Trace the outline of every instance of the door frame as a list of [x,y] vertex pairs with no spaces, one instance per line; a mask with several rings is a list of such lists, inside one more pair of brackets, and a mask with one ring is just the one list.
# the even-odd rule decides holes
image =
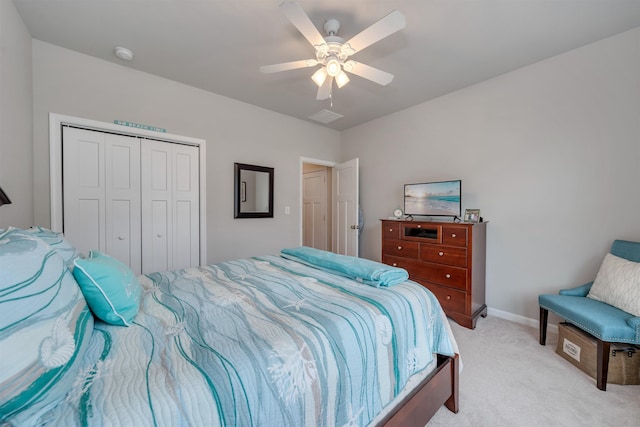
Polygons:
[[63,232],[62,172],[62,126],[67,125],[81,128],[149,139],[172,143],[184,144],[198,147],[199,153],[199,197],[200,255],[200,265],[207,264],[206,202],[206,140],[190,137],[108,123],[82,118],[54,113],[49,113],[49,140],[50,162],[50,185],[51,231]]

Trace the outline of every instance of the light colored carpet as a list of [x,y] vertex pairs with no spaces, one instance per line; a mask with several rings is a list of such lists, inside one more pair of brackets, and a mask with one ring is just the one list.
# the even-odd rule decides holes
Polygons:
[[428,427],[445,426],[570,426],[640,426],[640,385],[622,385],[608,384],[605,392],[598,390],[593,379],[555,353],[558,336],[549,328],[546,347],[538,343],[538,329],[490,316],[486,318],[479,318],[475,330],[466,329],[450,321],[454,335],[458,342],[464,367],[460,375],[460,409],[457,415],[442,407],[429,422]]

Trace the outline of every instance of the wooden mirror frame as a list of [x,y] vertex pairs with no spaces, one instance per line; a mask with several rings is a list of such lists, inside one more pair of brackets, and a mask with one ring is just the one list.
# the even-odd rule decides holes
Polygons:
[[[234,210],[234,218],[273,218],[274,182],[274,168],[240,163],[234,163],[234,193],[235,197]],[[242,212],[242,202],[246,201],[246,183],[243,194],[243,182],[241,178],[242,171],[264,172],[268,174],[268,207],[267,211],[256,211]]]

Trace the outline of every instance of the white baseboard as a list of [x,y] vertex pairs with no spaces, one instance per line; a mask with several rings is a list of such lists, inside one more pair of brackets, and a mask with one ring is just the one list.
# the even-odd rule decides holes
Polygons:
[[[487,311],[488,315],[494,316],[500,318],[507,320],[530,327],[539,328],[539,319],[534,319],[528,318],[523,316],[500,310],[488,307]],[[548,331],[558,333],[558,328],[556,322],[548,322]]]

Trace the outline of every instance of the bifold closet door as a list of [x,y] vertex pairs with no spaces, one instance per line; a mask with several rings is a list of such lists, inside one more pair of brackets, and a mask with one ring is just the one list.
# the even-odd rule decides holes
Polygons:
[[112,256],[130,266],[135,273],[141,273],[141,240],[140,169],[140,142],[139,138],[83,129],[63,127],[63,230],[66,238],[72,243],[86,256],[91,249],[97,249]]
[[179,144],[148,140],[143,140],[141,153],[142,216],[142,259],[143,273],[158,271],[165,271],[199,265],[199,155],[198,147]]

